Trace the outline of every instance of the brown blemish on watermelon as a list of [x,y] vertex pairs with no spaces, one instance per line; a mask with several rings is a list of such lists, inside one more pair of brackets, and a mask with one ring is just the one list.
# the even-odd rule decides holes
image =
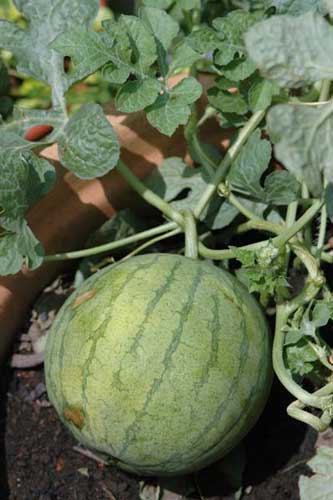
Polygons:
[[83,427],[85,422],[85,418],[83,413],[81,409],[76,407],[69,407],[64,410],[64,417],[67,421],[71,422],[74,426],[81,430]]
[[89,300],[95,296],[97,292],[96,290],[92,290],[83,294],[76,298],[71,307],[74,309],[83,303]]

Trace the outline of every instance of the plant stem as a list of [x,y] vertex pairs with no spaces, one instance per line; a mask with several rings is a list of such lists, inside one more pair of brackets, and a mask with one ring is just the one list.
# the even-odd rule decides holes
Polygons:
[[331,251],[330,253],[326,252],[322,252],[321,255],[321,260],[327,263],[333,263],[333,254]]
[[320,255],[323,249],[325,242],[327,226],[327,220],[328,218],[326,205],[323,205],[321,212],[320,221],[320,226],[317,245],[318,254],[318,258],[320,259]]
[[262,120],[265,115],[265,111],[257,111],[250,119],[247,123],[240,131],[236,140],[228,150],[215,173],[211,181],[207,186],[207,187],[194,210],[194,216],[198,219],[208,204],[215,192],[218,186],[225,178],[232,163],[251,134]]
[[322,278],[319,272],[318,263],[314,256],[301,244],[298,242],[291,242],[291,246],[294,252],[302,262],[306,268],[311,279],[315,280],[315,281]]
[[207,155],[205,151],[202,147],[197,135],[197,133],[195,133],[192,137],[190,144],[192,146],[195,153],[200,163],[204,168],[207,172],[210,178],[214,176],[216,169],[216,165],[211,158]]
[[[205,246],[203,243],[199,242],[198,249],[199,249],[199,253],[202,257],[207,258],[214,260],[224,260],[236,258],[235,250],[233,248],[220,250],[211,249]],[[237,247],[236,250],[256,250],[268,244],[269,244],[269,240],[262,240],[264,241],[254,243],[240,247]]]
[[121,161],[119,161],[116,168],[120,174],[124,177],[132,188],[134,190],[146,201],[153,206],[159,210],[168,218],[172,220],[177,223],[180,227],[184,227],[184,221],[182,215],[176,210],[172,208],[170,204],[166,202],[152,191],[146,187],[144,183]]
[[284,247],[286,243],[298,233],[302,228],[308,224],[319,211],[323,205],[323,201],[318,200],[314,202],[312,206],[291,226],[289,227],[273,240],[274,245],[278,248]]
[[184,213],[185,229],[185,256],[190,258],[197,259],[198,257],[198,238],[196,222],[192,212],[189,210],[184,210],[183,215]]
[[[283,357],[284,349],[285,333],[284,328],[287,322],[289,316],[288,307],[284,304],[277,305],[276,322],[275,333],[273,345],[273,366],[276,374],[280,381],[289,392],[297,399],[306,405],[321,409],[325,409],[327,403],[326,399],[317,396],[306,391],[297,384],[292,378],[285,366]],[[314,298],[318,291],[318,287],[314,296]]]
[[[317,257],[319,260],[325,244],[326,234],[327,228],[328,214],[326,204],[325,202],[321,210],[320,222],[318,239],[317,244]],[[324,188],[326,188],[328,183],[326,179],[324,181]]]
[[[288,206],[286,217],[286,225],[288,228],[292,227],[295,223],[297,214],[298,206],[298,201],[291,202]],[[290,258],[290,248],[286,248],[285,264],[285,268],[287,272],[288,270]]]
[[251,228],[256,229],[263,230],[277,234],[281,233],[283,229],[283,226],[264,220],[263,218],[259,217],[245,206],[241,202],[228,188],[224,183],[220,183],[218,187],[219,192],[228,200],[230,204],[234,206],[239,212],[249,219],[250,224]]
[[[277,248],[283,248],[285,244],[295,236],[315,215],[320,209],[323,202],[319,201],[315,201],[313,205],[290,227],[283,229],[283,226],[273,224],[263,220],[251,220],[246,223],[246,229],[254,228],[279,233],[270,242]],[[307,268],[311,277],[318,279],[318,268],[316,260],[313,257],[303,246],[294,242],[291,246]],[[235,258],[235,253],[233,249],[215,250],[209,249],[201,244],[199,244],[199,253],[205,257],[220,260]],[[242,249],[257,249],[269,243],[270,240],[264,240],[264,241],[242,247]]]
[[178,228],[165,234],[163,234],[152,239],[144,243],[125,256],[122,260],[123,261],[129,259],[129,258],[134,256],[141,252],[143,250],[156,243],[165,239],[168,239],[174,236],[180,234],[181,230],[182,229]]
[[148,238],[171,231],[177,228],[177,224],[173,222],[169,222],[151,229],[147,230],[125,238],[102,245],[90,248],[77,251],[62,253],[51,255],[45,256],[44,261],[49,262],[59,261],[64,260],[77,259],[87,257],[117,249],[144,239]]
[[198,127],[198,120],[197,111],[195,105],[192,105],[191,109],[192,109],[190,118],[187,124],[184,129],[184,135],[187,142],[189,146],[190,150],[192,149],[199,162],[207,172],[210,178],[214,176],[217,166],[205,151],[202,147],[197,133]]
[[321,85],[321,89],[319,98],[319,102],[324,102],[330,99],[330,94],[331,80],[323,80]]

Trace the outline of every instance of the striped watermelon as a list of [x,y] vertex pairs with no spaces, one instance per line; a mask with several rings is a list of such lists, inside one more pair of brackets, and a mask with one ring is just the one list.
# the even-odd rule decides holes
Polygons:
[[48,393],[63,422],[84,445],[108,457],[122,468],[143,475],[175,475],[197,470],[211,463],[231,450],[249,430],[262,411],[269,392],[271,380],[270,340],[265,320],[257,303],[234,277],[206,261],[193,260],[178,255],[153,254],[137,257],[106,268],[89,279],[67,300],[58,315],[48,339],[45,365]]

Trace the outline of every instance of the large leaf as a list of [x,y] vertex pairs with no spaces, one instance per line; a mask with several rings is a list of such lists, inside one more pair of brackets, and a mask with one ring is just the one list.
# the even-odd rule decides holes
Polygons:
[[116,166],[119,158],[120,148],[117,136],[112,126],[107,120],[101,107],[96,104],[87,104],[80,109],[77,113],[70,118],[63,132],[58,139],[58,147],[60,159],[64,166],[75,173],[79,177],[89,179],[104,175]]
[[314,195],[319,195],[322,190],[321,172],[329,182],[333,182],[332,156],[333,152],[333,103],[327,103],[316,106],[292,105],[281,105],[273,107],[268,113],[267,120],[271,137],[275,145],[275,155],[283,164],[300,182],[304,181]]
[[277,12],[281,14],[288,14],[296,16],[302,14],[306,12],[311,11],[322,13],[326,12],[325,0],[271,0],[268,3],[269,6],[274,6]]
[[322,79],[333,79],[333,61],[331,55],[333,51],[333,28],[324,18],[317,14],[310,12],[299,17],[287,16],[274,16],[267,20],[258,23],[249,30],[245,36],[246,47],[250,56],[264,76],[276,82],[283,87],[300,87],[307,83],[312,83]]
[[28,30],[24,31],[14,24],[3,20],[0,21],[0,46],[13,52],[17,59],[17,67],[19,71],[30,75],[49,84],[53,88],[54,100],[61,99],[69,85],[68,79],[64,70],[63,57],[55,52],[50,46],[57,36],[64,32],[73,30],[77,25],[79,15],[81,24],[86,27],[91,24],[96,15],[98,8],[98,0],[16,0],[15,5],[25,16],[29,22]]
[[147,118],[150,123],[164,134],[171,136],[180,125],[185,125],[189,118],[191,111],[190,105],[200,98],[202,91],[202,85],[194,78],[190,77],[184,79],[174,87],[162,95],[160,95],[154,104],[147,108]]

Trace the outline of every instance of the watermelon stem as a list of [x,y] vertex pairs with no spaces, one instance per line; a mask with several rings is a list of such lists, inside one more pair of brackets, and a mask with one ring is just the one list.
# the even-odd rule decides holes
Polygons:
[[134,190],[147,202],[159,210],[169,219],[177,223],[178,226],[184,228],[184,220],[182,216],[179,211],[175,210],[169,203],[164,200],[159,196],[148,188],[146,186],[122,161],[119,161],[116,168],[118,171],[125,179],[132,188]]
[[[301,293],[294,299],[286,303],[277,305],[275,334],[273,345],[273,366],[276,374],[280,381],[289,392],[297,398],[287,409],[288,414],[294,418],[310,425],[319,432],[326,430],[330,425],[333,413],[333,383],[329,383],[325,386],[312,394],[305,390],[299,385],[295,381],[291,376],[284,363],[284,351],[286,328],[290,316],[307,303],[311,302],[317,295],[321,289],[324,283],[324,279],[320,275],[317,267],[317,276],[314,276],[314,269],[307,267],[311,273],[310,277]],[[313,407],[322,410],[322,415],[318,417],[303,409],[306,407]],[[314,257],[310,257],[315,261]]]
[[218,167],[212,179],[203,193],[194,210],[194,214],[195,218],[199,219],[201,215],[215,193],[218,185],[225,179],[230,167],[249,137],[265,116],[265,111],[258,111],[252,115],[252,116],[240,131],[238,137],[229,149]]
[[91,248],[75,251],[65,253],[61,253],[45,256],[44,261],[56,261],[78,259],[95,255],[117,249],[130,244],[175,230],[177,228],[177,224],[173,222],[168,222],[151,229],[140,232],[128,237],[124,238]]
[[190,258],[197,259],[199,254],[198,249],[198,240],[197,227],[195,219],[192,212],[189,210],[184,210],[183,213],[185,225],[185,256]]

